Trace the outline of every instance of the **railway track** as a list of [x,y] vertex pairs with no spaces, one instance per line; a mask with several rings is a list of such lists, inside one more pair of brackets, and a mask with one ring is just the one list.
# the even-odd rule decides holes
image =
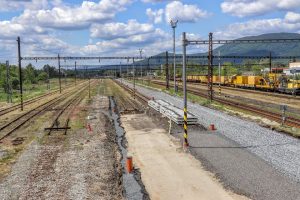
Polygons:
[[[63,130],[65,135],[66,135],[67,131],[70,129],[69,124],[70,119],[69,116],[72,112],[76,105],[78,105],[82,100],[86,94],[86,92],[85,92],[88,86],[85,86],[85,87],[75,94],[73,98],[66,102],[64,104],[59,110],[60,110],[55,118],[52,123],[50,127],[45,129],[46,130],[48,130],[48,135],[50,135],[54,130],[57,131]],[[66,120],[62,123],[63,117],[62,117],[65,113],[66,115]],[[72,107],[69,112],[69,113],[66,114],[66,111],[71,107]],[[61,123],[62,124],[64,125],[62,127],[58,127]]]
[[[48,96],[50,96],[58,92],[57,90],[46,94],[41,95],[35,98],[29,99],[31,100],[24,101],[23,105],[26,106],[24,105],[29,105],[38,101]],[[18,105],[11,106],[0,110],[0,116],[7,114],[16,110],[20,108],[21,106],[21,104],[16,104]]]
[[[51,92],[44,94],[34,98],[32,98],[23,102],[23,104],[24,106],[32,104],[38,101],[43,99],[44,98],[52,95],[59,92],[59,89],[55,90]],[[0,110],[0,116],[2,116],[9,113],[14,111],[20,108],[21,106],[21,104],[18,104],[11,106]]]
[[[277,122],[280,123],[282,122],[282,118],[281,114],[265,110],[252,106],[229,100],[217,97],[214,97],[214,101],[218,102],[222,104],[234,107],[240,109],[248,111],[267,118]],[[285,122],[286,125],[293,127],[300,128],[300,119],[292,117],[286,117]],[[192,94],[206,98],[207,98],[207,94],[191,88],[187,88],[187,91]],[[163,86],[166,84],[159,81],[157,82],[152,82],[154,83]],[[182,89],[181,85],[179,88]]]
[[131,88],[124,84],[117,81],[114,82],[123,88],[127,91],[132,95],[136,97],[142,101],[146,103],[151,99],[151,98],[147,96],[140,93],[136,90],[135,91]]
[[[247,93],[256,94],[264,95],[274,97],[289,99],[294,100],[299,100],[300,102],[300,96],[293,96],[289,94],[284,94],[272,92],[263,91],[250,89],[245,88],[244,90],[243,88],[231,87],[222,85],[221,88],[221,89],[225,89],[227,90],[243,92]],[[188,85],[193,86],[201,86],[205,87],[208,85],[205,83],[197,83],[189,82]],[[153,83],[165,83],[165,81],[161,80],[149,80]],[[173,83],[171,80],[170,82],[171,88]],[[219,86],[214,84],[215,87],[217,87]],[[181,81],[180,83],[182,83]]]
[[[9,136],[14,132],[24,125],[29,121],[38,115],[48,110],[53,107],[57,104],[63,101],[67,98],[73,95],[74,90],[70,91],[67,92],[57,98],[52,99],[28,111],[27,112],[20,115],[16,118],[7,123],[0,127],[0,142]],[[74,94],[78,94],[83,90],[79,90],[79,93],[78,91]]]

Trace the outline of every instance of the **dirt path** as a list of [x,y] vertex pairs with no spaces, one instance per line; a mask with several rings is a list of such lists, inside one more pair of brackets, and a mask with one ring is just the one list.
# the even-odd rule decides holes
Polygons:
[[208,172],[203,169],[199,161],[198,161],[189,154],[182,152],[179,144],[171,140],[171,137],[167,135],[166,131],[157,127],[157,126],[146,114],[137,114],[135,115],[130,115],[122,116],[121,120],[126,132],[126,137],[128,141],[128,150],[133,156],[135,167],[139,168],[141,172],[143,182],[151,199],[156,200],[161,199],[166,200],[187,199],[191,200],[194,199],[217,200],[242,199],[246,199],[245,197],[239,196],[225,190],[219,182]]
[[85,129],[80,129],[73,132],[69,132],[66,136],[60,132],[54,133],[49,136],[44,136],[30,144],[14,165],[10,174],[4,179],[0,181],[0,199],[51,199],[98,199],[109,200],[113,199],[118,200],[123,198],[122,193],[123,189],[121,179],[121,171],[119,161],[120,157],[117,146],[115,142],[115,133],[112,125],[110,121],[102,112],[108,110],[109,104],[107,97],[102,98],[97,95],[88,108],[88,114],[94,117],[88,122],[92,128],[92,132]]

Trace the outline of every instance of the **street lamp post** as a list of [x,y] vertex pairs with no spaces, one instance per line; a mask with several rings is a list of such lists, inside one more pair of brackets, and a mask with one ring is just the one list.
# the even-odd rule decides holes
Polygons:
[[177,26],[178,20],[175,21],[171,20],[170,23],[173,30],[173,54],[174,52],[173,58],[174,74],[174,91],[176,94],[176,54],[175,39],[175,30]]

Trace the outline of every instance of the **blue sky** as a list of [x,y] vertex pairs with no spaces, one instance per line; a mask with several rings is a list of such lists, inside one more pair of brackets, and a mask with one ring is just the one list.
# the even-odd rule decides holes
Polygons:
[[[176,33],[177,48],[180,52],[180,38],[182,32],[187,32],[188,38],[195,39],[207,39],[208,33],[213,32],[215,38],[233,39],[245,36],[277,32],[300,32],[300,0],[294,0],[183,0],[179,1],[161,0],[95,0],[91,1],[71,0],[0,0],[0,63],[8,59],[14,62],[16,57],[16,37],[20,35],[22,42],[22,52],[23,56],[46,55],[55,55],[59,53],[63,55],[112,56],[117,54],[126,56],[138,55],[138,49],[142,47],[144,55],[150,56],[160,52],[172,49],[172,32],[169,22],[171,18],[179,21]],[[206,50],[202,47],[195,47],[188,50],[195,52],[200,52]]]

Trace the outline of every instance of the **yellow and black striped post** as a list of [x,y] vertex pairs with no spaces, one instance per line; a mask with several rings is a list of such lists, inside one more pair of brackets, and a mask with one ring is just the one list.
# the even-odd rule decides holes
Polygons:
[[187,120],[187,109],[185,106],[184,111],[184,146],[188,146],[188,128],[187,125],[188,127]]
[[186,38],[186,34],[187,33],[183,32],[183,51],[183,68],[182,75],[183,85],[184,103],[184,128],[184,145],[185,147],[189,146],[188,141],[188,131],[187,126],[188,128],[187,119],[187,96],[186,79],[186,47],[188,44]]

